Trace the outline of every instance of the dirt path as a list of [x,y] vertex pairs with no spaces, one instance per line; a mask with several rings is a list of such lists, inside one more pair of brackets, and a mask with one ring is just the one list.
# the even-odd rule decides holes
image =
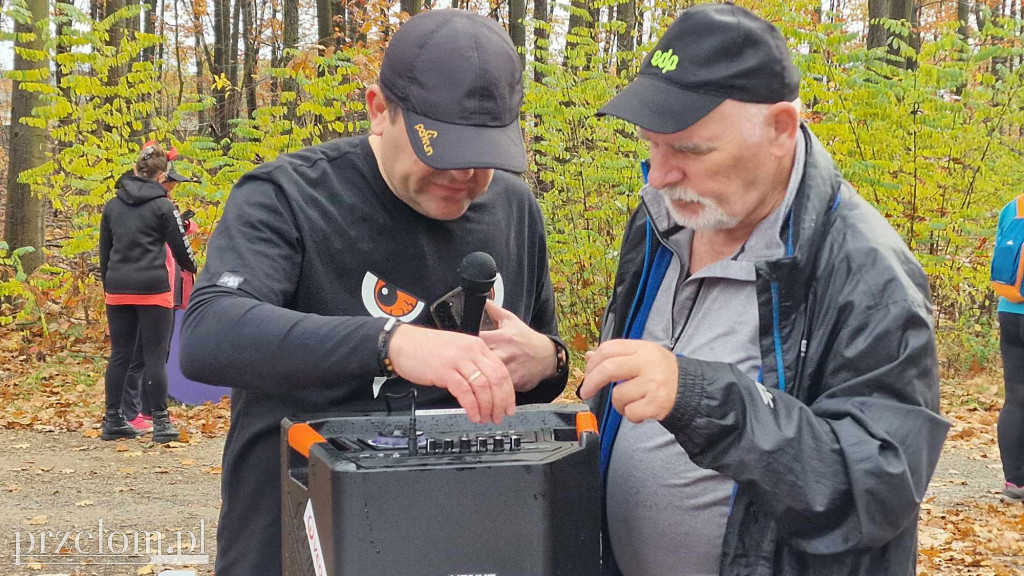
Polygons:
[[[160,573],[159,566],[147,566],[148,553],[136,558],[109,557],[110,549],[121,552],[123,532],[128,537],[128,552],[134,551],[134,538],[138,535],[141,552],[145,552],[147,535],[141,532],[160,533],[162,553],[167,554],[178,547],[176,533],[182,534],[181,554],[207,555],[211,563],[188,566],[198,575],[212,574],[220,488],[220,468],[223,439],[195,439],[189,444],[174,443],[162,447],[138,440],[110,442],[85,437],[79,432],[46,433],[0,430],[0,490],[0,573],[14,575],[71,574],[112,576]],[[103,527],[103,556],[92,556],[93,562],[128,561],[134,564],[62,566],[55,562],[84,558],[79,552],[97,554],[100,521]],[[63,546],[64,556],[44,558],[39,553],[53,554],[67,531],[72,533]],[[190,552],[190,533],[195,536],[195,548]],[[74,544],[75,534],[80,534],[78,550]],[[149,540],[155,553],[156,538]],[[20,540],[21,555],[16,559]]]
[[[188,531],[198,536],[193,554],[207,554],[211,563],[187,566],[198,575],[212,575],[212,561],[216,552],[215,533],[219,506],[220,460],[224,439],[196,439],[191,443],[160,447],[141,441],[104,442],[75,432],[48,433],[0,430],[0,489],[4,490],[0,503],[0,574],[23,575],[69,574],[113,576],[159,573],[161,566],[148,566],[138,557],[133,565],[61,567],[53,564],[38,565],[41,532],[57,533],[46,537],[47,553],[52,552],[65,532],[73,532],[66,547],[74,557],[73,535],[81,530],[80,551],[95,553],[97,544],[85,534],[96,535],[102,519],[106,541],[112,532],[115,551],[122,545],[120,533],[126,533],[130,540],[137,531],[161,532],[164,552],[175,545],[175,531],[184,535],[182,553],[189,553]],[[1002,476],[998,461],[963,444],[949,444],[943,454],[928,493],[921,525],[922,574],[959,574],[973,563],[978,565],[974,574],[1024,574],[1024,558],[1003,556],[987,559],[959,545],[963,535],[957,532],[957,522],[975,510],[996,509],[1010,516],[1024,514],[1024,505],[1004,503],[999,496]],[[19,531],[21,535],[22,566],[13,566]],[[1004,534],[995,526],[993,538],[1021,538],[1020,533]],[[35,550],[29,550],[28,532],[35,536]],[[943,551],[934,558],[926,555],[931,548]],[[146,536],[142,534],[140,550],[144,550]]]

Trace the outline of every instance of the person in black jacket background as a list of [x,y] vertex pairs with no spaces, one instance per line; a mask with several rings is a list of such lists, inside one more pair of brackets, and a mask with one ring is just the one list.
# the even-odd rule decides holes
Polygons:
[[167,178],[168,156],[157,144],[148,144],[140,153],[132,171],[120,176],[116,186],[116,195],[105,205],[100,226],[100,264],[111,343],[111,353],[105,376],[105,410],[101,439],[108,440],[136,437],[140,432],[125,421],[121,406],[127,371],[137,339],[141,342],[144,365],[144,390],[153,413],[153,442],[165,443],[178,438],[179,434],[170,421],[167,409],[167,379],[165,366],[173,317],[173,269],[168,270],[165,247],[169,246],[174,259],[183,269],[194,272],[197,268],[177,210],[161,184]]
[[912,254],[886,220],[846,183],[822,145],[800,121],[799,76],[783,37],[774,26],[740,6],[698,5],[682,12],[645,61],[637,78],[600,111],[637,124],[650,152],[640,204],[626,227],[614,289],[602,327],[602,344],[589,356],[581,396],[592,401],[600,419],[605,489],[607,574],[631,576],[911,576],[915,574],[917,518],[949,425],[939,413],[939,381],[933,315],[927,278]]
[[[141,336],[136,339],[135,346],[127,372],[121,405],[122,416],[136,429],[144,432],[152,429],[152,411],[147,396],[143,391],[144,386],[148,385],[144,380],[144,356]],[[187,300],[187,294],[183,293],[186,289],[183,279],[188,277],[187,292],[191,293],[191,284],[194,279],[191,272],[181,271],[168,247],[167,266],[176,268],[172,277],[173,309],[184,308],[183,302]],[[178,154],[176,148],[172,146],[166,153],[168,160],[165,179],[161,183],[167,193],[168,198],[173,199],[173,193],[178,184],[199,181],[182,174],[175,169],[174,164]],[[194,220],[190,218],[191,210],[180,215],[186,236],[193,235],[199,230]],[[154,141],[149,141],[143,147],[158,144]],[[171,330],[173,342],[173,320]]]

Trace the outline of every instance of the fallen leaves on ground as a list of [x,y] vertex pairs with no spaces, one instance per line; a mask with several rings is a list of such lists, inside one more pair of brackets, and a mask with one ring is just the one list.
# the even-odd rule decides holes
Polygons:
[[[999,486],[993,486],[991,491],[962,499],[953,506],[945,507],[935,505],[931,497],[922,506],[919,527],[918,575],[1016,576],[1024,571],[1024,503],[998,500]],[[943,387],[942,394],[943,414],[952,422],[944,449],[963,451],[971,460],[990,460],[995,467],[999,461],[996,426],[1002,402],[1000,398],[1000,374],[975,376]]]
[[[82,331],[85,337],[64,341],[54,334],[43,336],[38,326],[18,327],[14,324],[0,327],[0,407],[0,428],[30,430],[41,432],[80,431],[86,439],[100,438],[104,405],[104,373],[110,346],[104,337],[102,324],[95,320]],[[217,437],[225,435],[230,422],[230,401],[225,395],[219,402],[196,406],[172,405],[169,410],[181,433],[181,445],[186,446],[203,437]],[[144,440],[152,436],[143,433]],[[14,449],[26,449],[19,445]]]

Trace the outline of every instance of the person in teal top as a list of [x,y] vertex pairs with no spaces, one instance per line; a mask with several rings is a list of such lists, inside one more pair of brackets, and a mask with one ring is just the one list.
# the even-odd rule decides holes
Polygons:
[[[1015,303],[1002,296],[998,306],[998,320],[1000,328],[1000,349],[1002,358],[1005,389],[1005,400],[998,419],[997,435],[1005,481],[1004,496],[1016,500],[1024,500],[1024,302]],[[1013,199],[1001,210],[996,237],[1001,237],[1008,223],[1017,216],[1017,200]]]

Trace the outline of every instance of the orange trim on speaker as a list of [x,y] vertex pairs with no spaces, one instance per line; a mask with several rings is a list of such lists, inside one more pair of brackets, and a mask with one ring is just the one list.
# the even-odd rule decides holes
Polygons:
[[577,412],[576,417],[576,427],[578,440],[581,439],[584,433],[591,432],[598,435],[598,427],[596,417],[593,413],[587,411],[585,412]]
[[322,443],[326,442],[325,438],[315,431],[312,427],[305,423],[296,423],[289,428],[288,433],[289,446],[305,457],[309,458],[309,450],[313,444]]

